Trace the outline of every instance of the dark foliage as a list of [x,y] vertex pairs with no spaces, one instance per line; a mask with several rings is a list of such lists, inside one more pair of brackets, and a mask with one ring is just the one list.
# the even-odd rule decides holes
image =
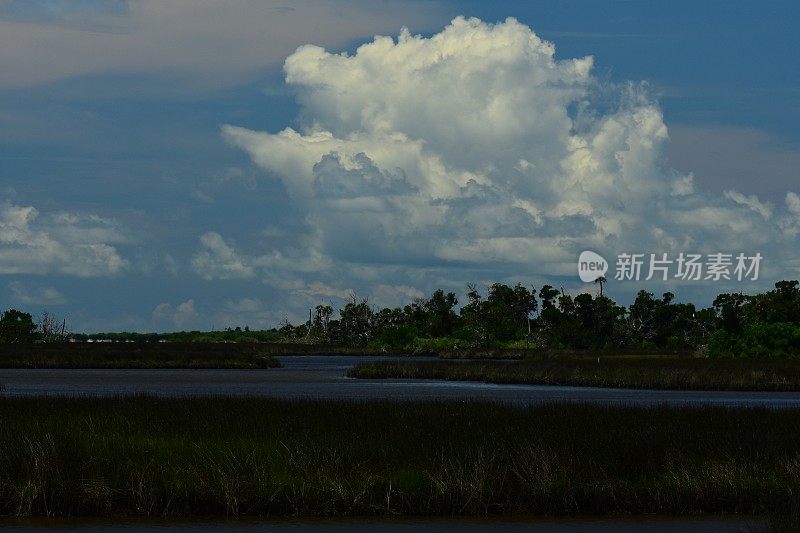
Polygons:
[[33,342],[36,338],[36,327],[30,314],[14,309],[9,309],[0,316],[0,343],[10,344],[21,343],[21,344]]
[[792,358],[758,359],[748,358],[728,359],[664,356],[608,356],[596,357],[560,355],[549,357],[528,357],[520,361],[381,361],[356,364],[349,372],[350,377],[369,379],[438,379],[458,381],[477,381],[493,383],[623,388],[634,389],[703,390],[800,391],[800,361]]
[[739,409],[716,407],[690,408],[644,408],[554,404],[525,408],[483,403],[353,402],[282,401],[253,398],[158,399],[145,397],[92,399],[56,398],[0,398],[0,514],[8,516],[303,516],[549,514],[762,514],[797,506],[800,471],[797,455],[800,410]]
[[[590,351],[600,353],[673,353],[718,356],[800,356],[800,291],[797,280],[777,282],[773,290],[758,295],[720,294],[709,308],[697,309],[693,304],[678,302],[670,291],[658,297],[642,290],[627,309],[606,296],[584,293],[573,297],[547,284],[538,290],[521,285],[492,284],[483,291],[471,284],[459,310],[457,294],[437,290],[428,298],[419,298],[403,307],[376,309],[364,298],[351,297],[336,315],[332,306],[321,304],[310,310],[307,323],[294,325],[286,321],[280,328],[266,331],[252,331],[247,327],[208,332],[148,333],[109,333],[69,336],[76,341],[94,340],[148,342],[221,342],[313,344],[383,353],[434,353],[438,354],[488,352],[496,350],[559,351]],[[0,320],[0,343],[24,343],[47,339],[48,335],[38,330],[27,313],[9,309]]]

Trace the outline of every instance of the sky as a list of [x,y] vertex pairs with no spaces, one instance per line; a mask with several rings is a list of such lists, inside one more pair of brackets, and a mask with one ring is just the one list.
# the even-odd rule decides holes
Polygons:
[[[578,254],[590,249],[609,261],[607,295],[628,304],[639,290],[674,292],[679,300],[708,306],[717,292],[767,290],[776,280],[799,278],[800,184],[800,36],[790,25],[800,18],[800,7],[791,2],[677,2],[301,1],[0,1],[0,307],[65,316],[73,331],[163,331],[233,327],[270,328],[284,320],[301,321],[318,302],[339,305],[353,292],[378,307],[399,305],[443,287],[463,296],[467,283],[548,283],[572,293],[598,290],[577,277]],[[681,253],[762,255],[759,279],[744,279],[615,279],[615,262],[622,253],[676,257]]]

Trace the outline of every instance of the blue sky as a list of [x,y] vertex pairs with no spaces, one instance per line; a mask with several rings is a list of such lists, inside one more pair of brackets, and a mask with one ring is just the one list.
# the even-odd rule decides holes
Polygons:
[[[679,253],[725,246],[728,252],[765,253],[764,282],[744,285],[696,282],[677,287],[653,282],[608,284],[609,293],[625,303],[638,288],[674,290],[681,299],[707,304],[719,290],[759,290],[779,278],[797,277],[795,194],[800,160],[798,33],[790,27],[800,9],[790,2],[298,2],[223,2],[200,8],[184,2],[26,2],[0,0],[0,259],[1,306],[66,315],[74,330],[166,330],[233,326],[270,327],[287,317],[295,321],[320,300],[338,303],[351,289],[380,305],[394,305],[442,286],[460,293],[467,282],[552,282],[574,291],[584,288],[564,267],[577,249],[597,249],[607,255],[627,251]],[[577,138],[596,140],[591,156],[602,169],[607,155],[597,134],[611,123],[629,129],[616,152],[629,150],[634,170],[608,170],[607,183],[624,183],[625,192],[590,206],[568,187],[597,198],[584,169],[563,170],[568,159],[549,159]],[[541,120],[516,122],[513,113],[501,112],[484,132],[471,130],[470,114],[478,116],[487,109],[470,107],[483,88],[466,84],[425,115],[414,113],[451,89],[441,79],[466,79],[472,72],[497,74],[491,89],[498,102],[524,103],[520,115],[540,113]],[[413,62],[467,33],[484,39],[439,68],[426,70],[402,91],[396,87],[417,75],[392,56],[406,54],[396,40],[403,26],[427,42],[402,61]],[[374,62],[356,49],[377,35],[392,36],[394,48]],[[334,138],[313,161],[290,155],[322,131]],[[503,64],[491,41],[505,38],[521,56]],[[691,194],[668,197],[669,181],[692,175]],[[347,51],[350,62],[294,50],[305,44],[319,45],[332,55]],[[541,48],[527,49],[531,34],[555,45],[552,58]],[[594,58],[589,73],[572,71],[571,59]],[[556,76],[541,88],[528,70]],[[477,17],[481,24],[451,25],[456,16]],[[275,135],[288,127],[302,136],[293,140]],[[296,170],[303,163],[311,181],[302,183]],[[647,216],[649,202],[661,206],[661,215]],[[653,142],[637,149],[630,142],[649,136]],[[522,159],[538,170],[526,173],[517,167]],[[432,130],[453,123],[453,136]],[[517,233],[529,223],[532,241]],[[378,116],[364,119],[363,111],[374,107]],[[506,26],[506,17],[516,17],[519,26]],[[563,135],[565,144],[545,145]],[[563,117],[574,121],[563,131]],[[292,55],[295,67],[282,66]]]

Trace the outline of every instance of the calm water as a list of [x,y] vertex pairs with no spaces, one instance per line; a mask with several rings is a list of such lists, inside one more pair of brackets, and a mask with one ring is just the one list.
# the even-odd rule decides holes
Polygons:
[[701,405],[705,404],[745,406],[800,407],[800,393],[704,391],[652,391],[574,387],[487,384],[474,382],[448,382],[432,380],[359,380],[345,377],[347,370],[359,361],[403,359],[430,360],[423,357],[411,358],[336,356],[294,356],[280,358],[284,368],[260,370],[130,370],[0,369],[0,382],[8,395],[86,395],[149,394],[163,396],[215,395],[254,395],[279,398],[308,398],[344,400],[486,400],[522,404],[563,401],[633,405]]

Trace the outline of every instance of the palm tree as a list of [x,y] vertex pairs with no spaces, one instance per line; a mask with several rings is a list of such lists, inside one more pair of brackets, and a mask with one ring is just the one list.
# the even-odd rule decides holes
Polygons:
[[604,296],[603,295],[603,284],[607,282],[607,278],[603,276],[599,276],[594,282],[595,284],[599,284],[600,288],[600,297]]

